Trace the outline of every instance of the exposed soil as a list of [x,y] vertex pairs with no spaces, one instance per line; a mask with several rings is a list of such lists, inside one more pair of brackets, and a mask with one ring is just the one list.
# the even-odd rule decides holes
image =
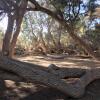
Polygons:
[[[24,82],[16,83],[12,81],[8,80],[5,81],[5,82],[1,80],[0,83],[0,100],[100,100],[100,80],[96,80],[90,84],[89,85],[86,89],[86,91],[83,97],[79,98],[80,99],[76,99],[69,97],[70,96],[64,94],[57,90],[47,87],[43,85],[31,83],[22,83]],[[51,64],[55,64],[60,67],[71,68],[80,68],[87,69],[91,67],[91,68],[96,67],[100,67],[100,62],[97,61],[90,58],[82,57],[74,57],[76,56],[71,57],[67,57],[63,59],[53,59],[43,56],[29,56],[27,57],[17,57],[17,59],[23,61],[32,63],[42,65],[45,67],[47,67]]]

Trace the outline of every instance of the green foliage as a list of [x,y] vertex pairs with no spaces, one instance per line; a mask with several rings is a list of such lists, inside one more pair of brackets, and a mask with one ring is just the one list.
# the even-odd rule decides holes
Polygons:
[[[40,42],[39,39],[44,40],[45,43],[48,47],[48,42],[50,46],[54,46],[55,43],[57,45],[58,40],[60,40],[61,44],[61,45],[66,46],[70,44],[73,44],[71,39],[69,37],[64,30],[60,29],[63,30],[60,32],[61,36],[59,36],[59,30],[57,25],[54,20],[51,25],[52,26],[48,25],[48,20],[47,22],[48,16],[43,13],[38,12],[38,13],[29,12],[27,13],[26,13],[23,20],[21,33],[19,37],[18,43],[26,48],[33,46],[35,47],[35,45],[37,41]],[[97,7],[97,4],[94,2],[97,0],[88,0],[84,2],[84,0],[50,0],[50,1],[53,6],[52,8],[54,9],[55,7],[55,14],[57,14],[59,18],[64,18],[69,25],[73,24],[75,29],[75,32],[80,36],[84,35],[84,36],[88,37],[87,39],[93,43],[98,42],[99,40],[99,32],[96,31],[99,29],[97,25],[95,31],[90,28],[92,26],[86,25],[91,22],[90,16],[91,17],[89,13],[95,11],[95,7]],[[17,2],[14,3],[20,4],[20,1],[22,0],[13,0]],[[51,23],[51,17],[49,20],[49,23]],[[51,37],[48,31],[48,29],[51,33]],[[40,0],[40,1],[38,0],[39,3],[43,1]],[[91,20],[94,21],[94,19]],[[87,19],[85,18],[88,17]],[[52,10],[51,8],[50,10]],[[86,31],[86,35],[85,33]],[[49,27],[51,28],[48,28]],[[64,33],[66,34],[63,34]]]
[[4,33],[2,29],[0,29],[0,51],[2,47],[3,37]]
[[97,4],[95,2],[98,0],[89,0],[88,5],[89,12],[90,10],[92,14],[94,12],[96,7],[97,7]]
[[0,40],[4,38],[3,37],[4,33],[2,29],[0,29]]
[[51,2],[51,4],[55,5],[56,8],[63,9],[65,8],[68,2],[68,0],[50,0]]

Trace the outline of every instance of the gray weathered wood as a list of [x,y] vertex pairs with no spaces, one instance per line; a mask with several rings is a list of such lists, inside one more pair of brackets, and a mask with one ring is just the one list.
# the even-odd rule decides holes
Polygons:
[[40,71],[39,68],[33,67],[37,65],[31,66],[30,66],[31,64],[26,63],[28,64],[26,64],[22,62],[14,60],[4,57],[0,57],[0,69],[1,69],[12,72],[13,74],[14,72],[16,76],[17,75],[21,77],[21,78],[31,82],[38,82],[49,86],[53,88],[55,88],[67,94],[68,95],[75,97],[81,97],[79,96],[83,95],[84,91],[84,88],[81,88],[81,85],[79,86],[68,83],[67,82],[67,81],[60,79],[59,76],[57,76],[46,71],[42,70],[42,66],[38,66],[38,65],[36,66],[40,67]]
[[[62,69],[57,67],[57,69],[53,68],[55,69],[48,69],[47,67],[47,69],[42,66],[37,65],[28,63],[22,62],[8,58],[1,56],[0,57],[0,78],[6,79],[10,79],[14,80],[15,77],[17,81],[18,80],[23,80],[31,82],[37,82],[43,84],[44,84],[51,87],[59,90],[63,92],[68,95],[76,98],[82,96],[84,94],[85,88],[89,83],[96,79],[99,79],[100,77],[100,68],[88,69],[89,70],[75,69],[77,70],[73,69]],[[74,81],[68,81],[68,80],[64,78],[67,77],[71,78],[72,76]],[[77,79],[76,79],[73,77],[78,77]]]

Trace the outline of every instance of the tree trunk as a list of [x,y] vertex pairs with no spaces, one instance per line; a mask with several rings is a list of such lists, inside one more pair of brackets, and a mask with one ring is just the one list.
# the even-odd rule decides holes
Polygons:
[[61,45],[61,25],[60,25],[58,30],[58,34],[56,35],[58,35],[57,42],[57,47],[58,53],[61,53],[62,46]]
[[18,15],[16,17],[16,29],[13,35],[13,36],[10,46],[10,50],[9,57],[13,57],[14,53],[14,50],[17,40],[21,27],[21,25],[24,15],[26,11],[27,5],[27,0],[22,0],[20,7],[18,10],[18,14],[17,12]]
[[[14,50],[17,40],[19,34],[22,21],[22,19],[19,20],[21,21],[17,21],[20,23],[17,24],[17,28],[15,32],[14,33],[10,46],[9,58],[10,56],[12,58],[14,54]],[[20,18],[20,17],[19,16],[19,18]]]
[[59,90],[72,97],[77,98],[83,95],[85,91],[86,86],[94,80],[100,78],[100,68],[88,69],[83,70],[81,69],[69,68],[69,69],[64,68],[60,68],[54,65],[50,65],[49,68],[46,69],[45,67],[33,64],[17,61],[9,58],[0,56],[0,78],[3,79],[10,79],[20,81],[18,80],[32,82],[37,82],[41,84],[44,84],[51,87]]
[[[67,94],[68,95],[75,97],[79,97],[83,95],[84,91],[84,89],[81,85],[78,87],[77,88],[75,84],[75,86],[72,84],[66,82],[65,80],[61,79],[57,76],[47,71],[43,70],[43,67],[42,66],[27,64],[29,63],[25,63],[10,59],[2,57],[0,57],[0,69],[4,71],[4,70],[9,73],[14,74],[14,78],[15,76],[19,77],[17,76],[21,77],[21,79],[31,82],[38,82],[46,85],[59,90]],[[12,76],[13,78],[13,75]]]
[[[48,17],[48,24],[47,22],[48,26],[48,41],[49,43],[51,39],[53,44],[55,47],[57,46],[53,36],[51,33],[51,28],[54,23],[54,20],[52,18],[51,23]],[[49,46],[49,45],[48,44],[48,46]]]
[[9,51],[10,43],[12,35],[14,22],[14,18],[13,15],[8,15],[8,24],[7,29],[5,33],[4,39],[3,39],[2,52],[3,55],[8,56],[9,55]]
[[42,33],[43,29],[41,27],[41,31],[37,34],[39,34],[39,46],[37,47],[40,47],[42,51],[42,53],[46,54],[48,50],[47,49],[45,42],[43,38],[43,34]]
[[100,61],[100,57],[99,59],[98,55],[100,55],[100,54],[97,55],[92,49],[92,47],[78,36],[79,35],[75,34],[74,29],[72,27],[68,27],[67,30],[69,34],[73,39],[73,40],[79,44],[90,56]]

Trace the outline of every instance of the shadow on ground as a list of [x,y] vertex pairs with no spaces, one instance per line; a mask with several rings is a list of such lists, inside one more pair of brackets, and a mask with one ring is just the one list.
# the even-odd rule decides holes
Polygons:
[[[64,94],[57,90],[51,88],[45,87],[47,86],[42,86],[38,84],[39,85],[33,84],[34,85],[27,83],[25,87],[25,83],[22,83],[20,87],[20,85],[16,87],[17,86],[10,85],[12,86],[3,90],[6,91],[4,94],[0,95],[0,100],[100,100],[100,80],[97,80],[93,82],[87,87],[86,92],[83,97],[79,98],[80,99],[75,99],[68,96]],[[27,86],[28,84],[28,88]],[[29,86],[30,84],[30,88]]]

